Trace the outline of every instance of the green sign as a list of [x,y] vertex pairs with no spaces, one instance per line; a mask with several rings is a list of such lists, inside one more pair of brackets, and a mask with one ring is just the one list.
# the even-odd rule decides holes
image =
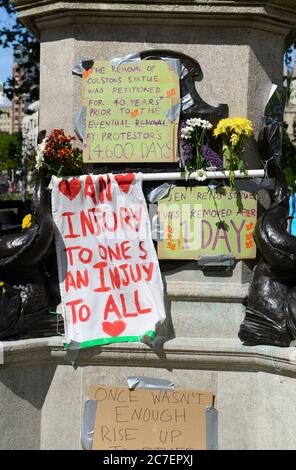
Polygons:
[[224,192],[209,191],[208,187],[175,187],[170,191],[169,195],[158,203],[158,216],[160,225],[163,230],[163,239],[158,242],[158,259],[197,259],[203,255],[232,255],[238,259],[252,259],[256,257],[256,246],[253,237],[253,232],[257,217],[257,202],[254,194],[242,191],[239,193],[233,192],[226,188]]
[[83,145],[83,160],[87,163],[99,162],[112,163],[149,162],[160,163],[177,161],[177,135],[179,116],[178,112],[167,113],[175,110],[180,101],[180,92],[179,77],[176,73],[164,60],[153,60],[113,65],[107,61],[95,61],[93,68],[83,73],[83,103],[86,107],[86,135]]

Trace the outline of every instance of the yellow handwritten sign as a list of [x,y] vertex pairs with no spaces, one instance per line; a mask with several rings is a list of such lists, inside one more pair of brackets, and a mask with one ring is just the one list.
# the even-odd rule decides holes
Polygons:
[[170,191],[169,195],[158,203],[158,215],[160,224],[163,230],[163,239],[158,242],[158,259],[196,259],[203,255],[232,255],[238,259],[252,259],[256,257],[256,246],[253,235],[257,217],[257,203],[255,195],[242,191],[240,193],[232,192],[228,189],[223,192],[212,192],[206,187],[175,187]]
[[90,390],[90,398],[97,400],[97,408],[95,422],[93,444],[93,450],[148,450],[157,449],[162,450],[169,449],[173,450],[192,449],[206,449],[206,427],[205,416],[206,406],[213,406],[213,395],[209,392],[194,390],[178,390],[170,391],[137,389],[133,390],[123,387],[117,387],[93,385]]
[[177,161],[177,134],[179,117],[178,106],[180,99],[179,75],[165,62],[160,60],[133,63],[126,63],[116,66],[107,61],[96,61],[91,69],[83,74],[83,103],[86,107],[86,134],[83,145],[83,159],[85,163],[102,162],[108,163],[147,162],[161,163]]

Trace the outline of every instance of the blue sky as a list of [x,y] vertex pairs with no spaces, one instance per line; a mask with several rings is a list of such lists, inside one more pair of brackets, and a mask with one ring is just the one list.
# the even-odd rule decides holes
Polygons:
[[[10,48],[4,49],[0,47],[0,81],[3,82],[10,76],[11,76],[12,66],[13,57],[12,54],[12,49]],[[5,13],[4,9],[0,8],[0,25],[3,26],[8,26],[12,24],[12,21],[10,17]]]
[[6,49],[0,48],[0,82],[4,82],[10,75],[11,77],[12,65],[12,50],[10,49]]

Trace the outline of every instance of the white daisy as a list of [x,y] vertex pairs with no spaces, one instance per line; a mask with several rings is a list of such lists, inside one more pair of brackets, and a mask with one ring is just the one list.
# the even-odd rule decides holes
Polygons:
[[202,169],[198,170],[197,169],[196,176],[196,180],[201,182],[206,180],[207,178],[206,172]]
[[193,127],[189,126],[184,127],[181,131],[181,137],[184,139],[189,139],[191,138],[191,134],[193,131],[194,130]]
[[46,137],[45,139],[43,139],[41,143],[37,145],[35,161],[36,161],[35,167],[38,171],[43,165],[44,161],[44,154],[47,141]]

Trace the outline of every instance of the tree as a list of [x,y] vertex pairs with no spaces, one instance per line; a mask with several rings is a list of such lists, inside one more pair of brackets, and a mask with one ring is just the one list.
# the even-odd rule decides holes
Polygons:
[[0,133],[0,170],[8,170],[17,169],[21,167],[21,157],[22,139],[20,134],[16,134]]
[[0,46],[5,47],[13,47],[14,49],[15,58],[20,61],[18,68],[23,70],[23,79],[21,83],[19,83],[12,77],[7,80],[4,85],[4,92],[10,100],[14,96],[27,96],[29,103],[39,99],[39,72],[40,46],[38,42],[26,28],[22,24],[17,18],[14,8],[9,0],[0,0],[0,5],[13,20],[13,25],[10,27],[5,26],[0,27]]
[[[293,130],[293,135],[290,137],[287,131],[288,125],[284,122],[283,132],[282,153],[282,158],[281,165],[285,174],[288,184],[291,188],[296,189],[296,124],[294,121]],[[295,52],[296,46],[296,42],[294,42],[286,53],[285,56],[285,64],[287,68],[287,74],[284,78],[284,82],[286,90],[286,104],[288,104],[290,99],[291,94],[291,90],[293,65],[293,55]]]

